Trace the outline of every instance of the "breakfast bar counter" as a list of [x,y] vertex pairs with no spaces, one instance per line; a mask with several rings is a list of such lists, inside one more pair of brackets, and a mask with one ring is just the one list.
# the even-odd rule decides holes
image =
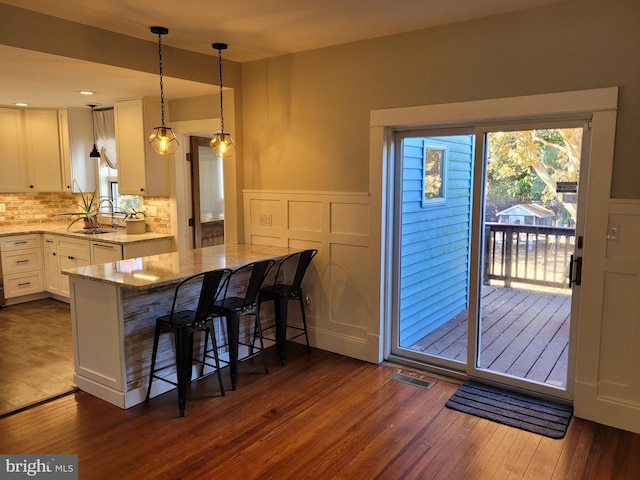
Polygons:
[[[170,312],[175,287],[182,280],[192,275],[221,268],[233,269],[251,262],[269,259],[277,260],[299,250],[281,247],[242,244],[238,245],[221,245],[181,252],[175,252],[65,270],[70,279],[71,307],[74,349],[74,383],[80,389],[122,408],[129,408],[142,402],[145,398],[151,357],[155,319]],[[172,346],[168,340],[158,351],[158,362],[173,362]],[[165,382],[154,382],[153,397],[174,387]]]

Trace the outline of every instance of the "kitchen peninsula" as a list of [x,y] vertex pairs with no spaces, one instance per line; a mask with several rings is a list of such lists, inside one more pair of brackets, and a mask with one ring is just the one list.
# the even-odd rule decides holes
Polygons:
[[[299,250],[290,248],[256,245],[231,245],[227,244],[198,249],[136,258],[103,264],[80,267],[63,271],[70,279],[72,325],[73,329],[75,371],[74,382],[80,389],[122,408],[129,408],[142,402],[145,398],[151,357],[155,319],[170,312],[175,286],[183,279],[195,274],[221,268],[233,269],[247,263],[268,259],[278,259]],[[174,362],[171,339],[165,338],[158,350],[158,364]],[[154,382],[152,397],[175,387],[164,382]]]

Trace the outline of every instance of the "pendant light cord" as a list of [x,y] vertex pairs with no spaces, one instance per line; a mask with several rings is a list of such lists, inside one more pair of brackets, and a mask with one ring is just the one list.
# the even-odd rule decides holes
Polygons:
[[159,68],[160,89],[161,103],[161,124],[163,128],[165,125],[165,108],[164,104],[163,81],[163,64],[161,40],[162,34],[158,32],[158,46]]
[[219,85],[220,107],[221,134],[224,133],[224,128],[223,107],[223,82],[222,71],[223,73],[222,66],[222,48],[218,48],[219,70]]
[[96,144],[95,125],[94,115],[95,116],[94,110],[96,105],[88,105],[91,107],[92,117],[92,134],[94,142],[94,146]]

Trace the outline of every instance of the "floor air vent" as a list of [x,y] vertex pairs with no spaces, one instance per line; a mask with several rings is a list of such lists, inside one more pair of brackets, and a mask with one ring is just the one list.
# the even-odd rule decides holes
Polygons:
[[394,373],[390,378],[394,380],[428,389],[433,386],[433,382],[432,382],[401,373]]

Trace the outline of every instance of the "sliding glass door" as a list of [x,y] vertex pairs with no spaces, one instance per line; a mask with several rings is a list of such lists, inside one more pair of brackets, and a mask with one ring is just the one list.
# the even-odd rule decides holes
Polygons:
[[395,296],[392,353],[440,368],[459,371],[472,376],[529,388],[553,395],[566,396],[568,370],[570,365],[572,292],[580,282],[582,240],[578,197],[584,120],[578,119],[565,122],[535,122],[518,125],[479,125],[465,129],[397,132],[395,140],[396,177]]
[[407,356],[456,369],[464,369],[467,361],[471,266],[470,262],[471,244],[472,194],[475,136],[472,129],[439,132],[421,131],[399,132],[396,137],[396,158],[398,162],[397,203],[398,227],[395,233],[397,269],[396,293],[398,321],[394,329],[396,351]]

